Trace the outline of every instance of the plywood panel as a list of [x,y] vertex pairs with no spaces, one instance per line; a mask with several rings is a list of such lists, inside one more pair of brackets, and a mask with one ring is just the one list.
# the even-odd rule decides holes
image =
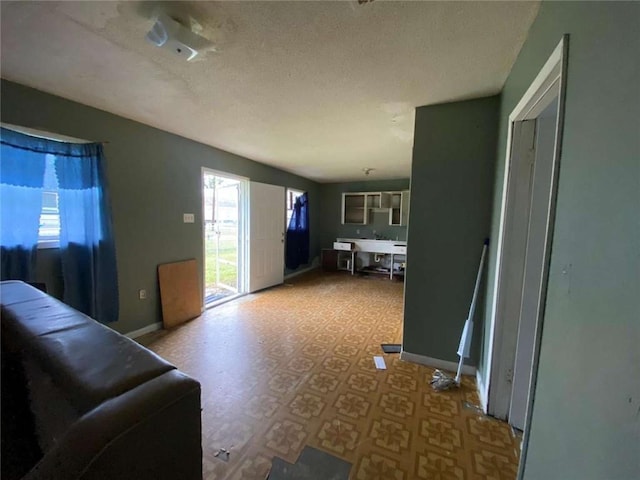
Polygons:
[[200,315],[202,306],[201,291],[198,279],[198,271],[195,259],[158,265],[158,271],[164,328],[170,328],[181,324]]

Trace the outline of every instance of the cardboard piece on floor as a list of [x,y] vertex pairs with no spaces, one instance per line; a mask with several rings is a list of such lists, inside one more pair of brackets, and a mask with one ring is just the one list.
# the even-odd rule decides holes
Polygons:
[[386,365],[383,357],[381,356],[374,356],[374,362],[377,369],[381,369],[382,370],[386,369]]
[[191,260],[158,265],[158,272],[164,328],[172,328],[196,317],[201,314],[202,302],[196,260]]

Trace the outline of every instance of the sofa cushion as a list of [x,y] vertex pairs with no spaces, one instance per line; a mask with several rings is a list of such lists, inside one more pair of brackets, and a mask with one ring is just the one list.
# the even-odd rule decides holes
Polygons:
[[[2,304],[3,328],[10,336],[17,336],[21,342],[29,342],[35,337],[72,327],[76,327],[87,323],[88,317],[70,308],[63,303],[50,298],[34,298],[28,301],[15,303],[8,305]],[[21,321],[15,321],[19,317]]]
[[0,301],[2,305],[12,305],[12,304],[25,302],[40,298],[46,298],[49,296],[37,288],[24,288],[25,284],[27,286],[24,282],[16,280],[1,281],[0,296]]
[[44,370],[54,377],[56,383],[70,395],[73,404],[81,411],[88,411],[104,401],[123,393],[174,368],[171,364],[127,338],[93,321],[82,325],[53,332],[39,337],[38,348],[32,350],[32,354],[42,360]]
[[25,349],[67,396],[70,403],[82,414],[102,403],[170,370],[175,367],[140,345],[53,298],[22,282],[2,282],[2,333],[13,348]]

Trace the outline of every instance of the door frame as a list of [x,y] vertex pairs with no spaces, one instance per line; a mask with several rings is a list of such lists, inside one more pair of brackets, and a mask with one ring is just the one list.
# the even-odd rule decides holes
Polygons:
[[[200,181],[201,204],[202,212],[201,232],[203,261],[202,264],[202,290],[203,308],[210,308],[221,304],[246,294],[248,290],[248,257],[247,248],[249,227],[248,222],[248,209],[249,197],[248,192],[249,178],[202,166],[201,168]],[[206,232],[205,203],[203,181],[205,173],[240,181],[239,193],[240,193],[239,205],[238,240],[238,293],[234,295],[230,295],[212,303],[207,306],[205,297],[206,281],[206,245],[205,236]]]
[[497,244],[496,274],[492,290],[493,294],[489,331],[489,342],[486,383],[480,386],[480,395],[484,410],[488,413],[499,418],[506,418],[511,397],[511,384],[508,379],[508,372],[514,364],[507,359],[515,357],[517,337],[517,327],[514,335],[503,335],[507,321],[504,314],[505,298],[504,292],[505,286],[504,277],[506,270],[504,256],[507,218],[511,212],[511,198],[513,191],[509,191],[509,183],[513,142],[513,131],[516,122],[537,118],[550,102],[558,96],[558,109],[551,181],[551,193],[548,206],[548,221],[546,230],[540,295],[534,344],[531,380],[527,404],[523,442],[518,477],[522,476],[525,463],[540,353],[540,345],[547,291],[549,266],[557,197],[558,176],[562,146],[562,138],[564,119],[569,36],[565,34],[532,83],[509,116],[509,121],[498,239]]

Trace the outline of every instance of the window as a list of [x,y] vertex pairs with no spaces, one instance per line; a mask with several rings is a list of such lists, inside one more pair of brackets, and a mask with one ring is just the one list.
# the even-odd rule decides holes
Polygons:
[[65,303],[103,323],[116,321],[119,313],[117,270],[108,196],[105,192],[102,144],[96,143],[62,142],[48,138],[46,132],[37,137],[1,127],[0,152],[2,159],[0,182],[0,211],[2,258],[0,273],[2,279],[28,280],[36,277],[36,248],[58,247],[62,275],[63,299]]
[[55,171],[55,156],[51,154],[47,154],[45,160],[45,171],[43,187],[43,197],[39,228],[38,243],[38,248],[59,248],[60,226],[58,180]]
[[285,229],[287,228],[290,222],[293,212],[297,198],[304,194],[306,192],[288,188],[286,191],[286,220]]

